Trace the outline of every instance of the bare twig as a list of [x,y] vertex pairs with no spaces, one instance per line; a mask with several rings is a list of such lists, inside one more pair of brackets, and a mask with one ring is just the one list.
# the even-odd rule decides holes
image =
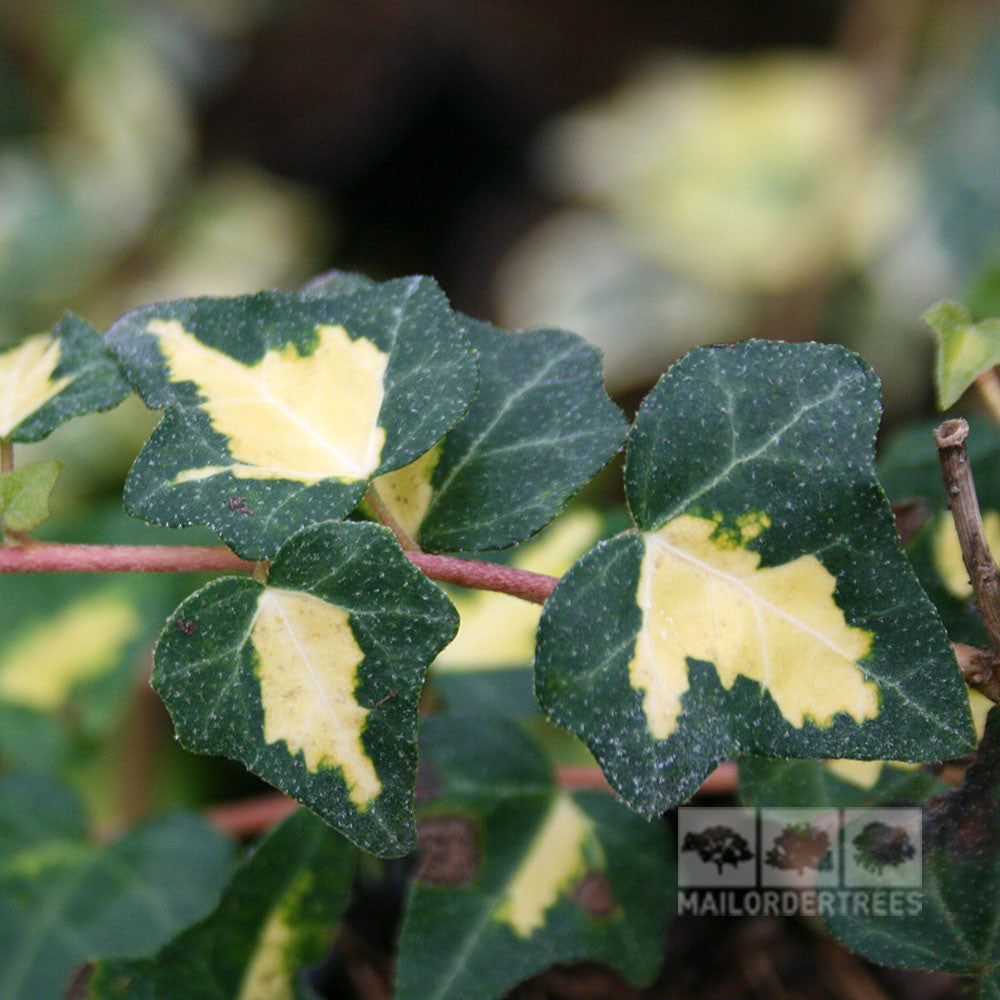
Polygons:
[[967,684],[977,690],[995,703],[1000,704],[1000,676],[997,672],[994,654],[988,650],[984,650],[954,641],[952,645],[960,668]]
[[968,423],[963,419],[959,418],[946,421],[935,430],[935,439],[938,449],[944,483],[960,544],[962,554],[976,600],[983,618],[994,652],[1000,654],[1000,574],[990,552],[985,536],[974,482],[965,444],[969,431]]
[[965,419],[958,418],[943,422],[934,432],[946,491],[960,544],[963,559],[992,647],[991,651],[967,651],[971,648],[956,646],[956,656],[969,683],[996,702],[1000,693],[997,670],[1000,659],[1000,576],[986,540],[972,472],[966,448],[969,427]]

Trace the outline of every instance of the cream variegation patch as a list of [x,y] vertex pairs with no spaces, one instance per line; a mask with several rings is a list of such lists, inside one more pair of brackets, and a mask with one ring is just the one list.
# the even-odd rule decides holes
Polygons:
[[75,686],[99,676],[117,666],[125,646],[137,637],[143,623],[133,605],[119,595],[105,594],[81,599],[15,638],[0,656],[0,699],[45,711],[56,710],[66,702]]
[[73,376],[52,377],[61,357],[61,342],[45,334],[40,334],[26,339],[15,348],[0,354],[0,439],[6,437],[21,423],[54,397],[73,381]]
[[[951,513],[946,511],[939,515],[933,537],[933,556],[935,567],[949,592],[957,598],[966,599],[972,597],[973,591],[963,559],[960,544]],[[985,538],[993,556],[1000,555],[1000,512],[993,510],[984,510],[982,516]]]
[[306,768],[314,773],[322,768],[341,768],[351,801],[360,809],[366,809],[381,792],[381,782],[363,744],[362,734],[369,710],[358,703],[355,695],[358,668],[365,657],[351,630],[347,611],[307,593],[270,587],[261,594],[250,638],[258,655],[258,673],[264,717],[264,738],[269,744],[284,740],[291,754],[302,753]]
[[174,383],[191,382],[197,386],[213,428],[225,438],[234,463],[187,470],[177,480],[188,481],[228,472],[239,478],[286,479],[310,485],[329,478],[352,482],[367,479],[380,463],[386,431],[377,423],[384,395],[384,382],[389,356],[364,337],[352,339],[342,326],[319,325],[316,330],[317,342],[314,352],[303,356],[291,343],[279,350],[268,350],[258,362],[249,366],[199,341],[177,320],[152,320],[146,327],[156,337]]
[[442,451],[439,443],[408,465],[376,478],[372,485],[393,517],[411,537],[416,538],[433,499],[432,477]]
[[885,766],[905,771],[915,769],[918,765],[913,763],[889,761],[868,761],[848,759],[832,759],[824,762],[828,770],[840,779],[863,789],[872,789],[877,782]]
[[[435,660],[435,670],[460,672],[528,665],[534,657],[534,640],[541,613],[540,606],[507,595],[483,591],[455,594],[453,601],[460,615],[460,626],[456,637]],[[562,516],[536,538],[521,548],[511,561],[515,567],[559,577],[600,537],[602,526],[600,517],[593,510],[579,509]]]
[[746,542],[768,526],[764,515],[746,519],[733,531],[721,531],[716,521],[684,514],[644,537],[645,550],[636,597],[644,618],[629,668],[631,685],[642,692],[647,725],[654,738],[665,739],[675,731],[682,710],[681,697],[689,688],[687,658],[712,662],[723,686],[730,689],[741,675],[759,683],[772,696],[783,717],[798,728],[808,720],[828,726],[840,712],[860,723],[879,714],[878,688],[857,665],[871,650],[872,633],[849,625],[834,599],[837,580],[814,555],[802,556],[786,564],[761,568],[759,554],[746,548]]
[[295,978],[298,973],[296,949],[298,933],[294,923],[296,910],[302,898],[312,887],[312,877],[309,872],[300,872],[277,906],[268,917],[258,936],[238,994],[238,1000],[292,1000],[296,997]]
[[521,863],[516,870],[496,910],[497,919],[507,924],[520,938],[528,938],[545,924],[548,911],[564,896],[568,894],[580,877],[602,860],[592,821],[568,795],[560,793],[555,798],[551,807]]

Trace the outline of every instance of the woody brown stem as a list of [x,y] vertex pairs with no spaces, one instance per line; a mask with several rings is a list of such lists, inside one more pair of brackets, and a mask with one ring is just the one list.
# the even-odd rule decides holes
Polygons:
[[975,658],[955,652],[966,664],[962,671],[967,677],[975,679],[974,685],[995,702],[1000,691],[997,680],[997,668],[1000,663],[1000,576],[986,540],[973,477],[966,446],[969,429],[966,420],[959,418],[943,422],[934,432],[942,471],[943,480],[959,541],[963,559],[991,644],[991,652],[980,651]]
[[365,498],[375,517],[380,523],[390,528],[402,548],[408,552],[419,552],[421,547],[399,522],[391,512],[379,493],[376,486],[370,485]]

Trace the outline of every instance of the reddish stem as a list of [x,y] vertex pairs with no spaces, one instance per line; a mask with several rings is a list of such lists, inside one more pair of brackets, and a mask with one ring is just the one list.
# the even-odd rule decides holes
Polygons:
[[[0,573],[77,572],[213,572],[254,571],[255,563],[241,559],[227,547],[83,545],[37,542],[0,546]],[[501,592],[536,603],[543,603],[557,583],[556,578],[487,562],[408,551],[406,556],[431,579],[467,587]]]
[[[274,826],[298,807],[296,802],[280,793],[271,793],[209,807],[207,811],[208,820],[219,829],[235,838],[246,839],[259,835]],[[568,790],[595,790],[611,793],[611,789],[599,767],[592,765],[563,766],[556,769],[557,781],[561,788]],[[732,793],[737,789],[737,767],[734,761],[726,761],[709,775],[699,789],[700,793],[712,795]]]

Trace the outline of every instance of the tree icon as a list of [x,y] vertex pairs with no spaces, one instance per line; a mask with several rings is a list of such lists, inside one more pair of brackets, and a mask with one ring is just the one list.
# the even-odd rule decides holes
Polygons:
[[780,835],[776,837],[771,848],[765,856],[765,864],[780,870],[793,870],[802,875],[807,868],[816,871],[829,871],[833,865],[833,859],[828,831],[814,828],[808,821],[797,824],[790,824],[784,827]]
[[851,840],[855,848],[855,861],[869,871],[881,875],[885,867],[896,868],[915,856],[916,851],[906,827],[892,826],[880,821],[871,821]]
[[710,826],[698,833],[690,832],[686,835],[682,847],[682,851],[695,851],[703,862],[715,864],[720,875],[727,863],[735,869],[741,863],[753,858],[754,854],[745,838],[727,825]]

